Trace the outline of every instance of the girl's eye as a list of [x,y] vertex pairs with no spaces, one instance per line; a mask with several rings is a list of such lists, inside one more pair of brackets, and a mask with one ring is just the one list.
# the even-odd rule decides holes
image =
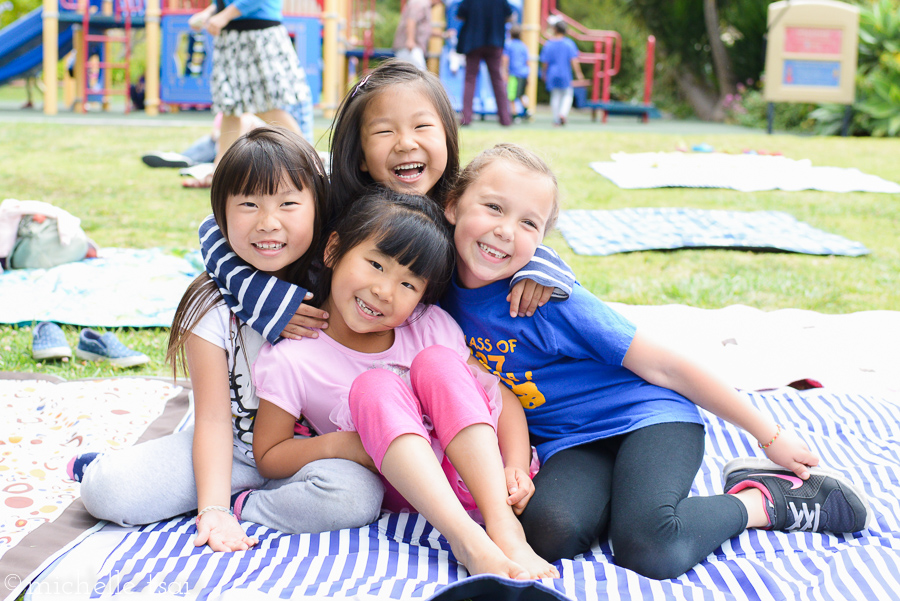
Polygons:
[[413,291],[416,291],[416,288],[414,284],[407,282],[403,282],[402,285],[407,288]]
[[488,209],[495,211],[500,212],[501,209],[500,209],[499,205],[493,203],[489,203],[485,205]]
[[429,123],[425,123],[427,124],[421,124],[416,127],[416,129],[428,128],[433,127],[433,125]]
[[537,229],[537,227],[535,223],[533,221],[529,220],[525,220],[523,223],[527,226],[532,228]]
[[244,207],[252,208],[256,207],[256,204],[250,201],[245,201],[241,203],[238,205]]
[[383,271],[383,269],[382,265],[375,261],[370,261],[370,264],[376,269],[380,271]]

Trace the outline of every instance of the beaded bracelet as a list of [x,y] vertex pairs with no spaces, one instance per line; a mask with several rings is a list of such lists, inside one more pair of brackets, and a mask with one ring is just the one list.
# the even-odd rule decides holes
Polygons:
[[214,505],[210,505],[198,512],[197,517],[197,521],[206,513],[212,511],[219,511],[224,512],[232,516],[234,515],[232,511],[227,507]]
[[777,429],[775,434],[772,438],[768,443],[764,444],[758,442],[758,446],[762,449],[766,449],[772,445],[779,436],[782,430],[780,425],[776,424]]

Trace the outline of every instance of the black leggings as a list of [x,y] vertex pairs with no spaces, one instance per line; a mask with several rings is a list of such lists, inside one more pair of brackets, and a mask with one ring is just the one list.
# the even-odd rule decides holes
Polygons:
[[550,562],[587,552],[597,540],[608,532],[616,564],[653,579],[666,579],[680,576],[705,558],[722,543],[745,530],[748,518],[744,504],[732,495],[687,498],[704,453],[704,431],[701,425],[690,423],[666,423],[643,428],[624,435],[597,441],[557,452],[545,463],[534,479],[535,493],[520,518],[529,542],[537,553]]

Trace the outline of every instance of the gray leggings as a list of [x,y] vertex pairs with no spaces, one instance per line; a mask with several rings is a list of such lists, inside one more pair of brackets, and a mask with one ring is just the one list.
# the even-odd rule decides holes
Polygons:
[[[248,498],[241,512],[241,520],[254,522],[288,533],[313,533],[364,526],[379,518],[384,489],[380,477],[355,462],[341,459],[328,459],[311,462],[291,477],[277,480],[264,479],[259,473],[251,456],[235,446],[232,467],[232,493],[248,489],[257,489]],[[107,453],[98,457],[85,468],[80,494],[86,508],[93,516],[125,526],[146,524],[170,518],[197,509],[197,499],[192,460],[193,427],[184,431],[137,445],[122,451]]]

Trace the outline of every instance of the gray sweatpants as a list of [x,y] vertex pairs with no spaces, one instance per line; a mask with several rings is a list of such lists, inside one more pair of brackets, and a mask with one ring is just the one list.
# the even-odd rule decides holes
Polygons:
[[[291,477],[277,480],[264,479],[259,473],[251,456],[235,445],[232,468],[232,493],[248,489],[257,490],[245,501],[240,519],[257,523],[288,533],[312,533],[365,526],[379,518],[384,488],[378,476],[355,462],[341,459],[328,459],[311,462]],[[107,453],[98,457],[85,468],[81,486],[81,496],[86,508],[93,516],[125,526],[146,524],[170,518],[197,509],[197,499],[192,460],[193,427],[184,431],[137,445],[122,451]]]

